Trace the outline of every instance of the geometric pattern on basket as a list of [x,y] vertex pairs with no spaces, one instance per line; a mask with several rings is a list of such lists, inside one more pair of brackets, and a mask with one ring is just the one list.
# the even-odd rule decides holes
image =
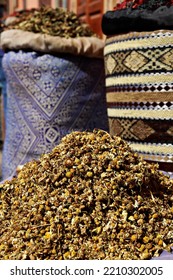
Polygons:
[[162,71],[162,72],[173,71],[173,62],[172,60],[173,52],[172,48],[168,47],[164,46],[166,47],[153,47],[148,50],[144,49],[134,50],[128,50],[118,51],[114,53],[110,53],[105,56],[106,66],[106,77],[112,74],[122,75],[120,74],[142,73],[150,73],[154,71],[156,73]]
[[167,121],[163,123],[159,120],[157,124],[156,121],[152,121],[140,120],[117,118],[109,118],[109,124],[110,134],[119,136],[126,140],[133,150],[135,151],[145,159],[154,162],[158,162],[162,170],[169,171],[172,176],[173,174],[173,121]]
[[119,84],[110,86],[108,87],[107,85],[107,92],[111,91],[118,92],[142,92],[140,93],[147,92],[160,92],[164,91],[169,92],[173,91],[173,83],[165,82],[167,83],[161,83],[157,82],[159,83],[154,83],[136,84],[135,85],[131,84]]
[[115,134],[123,138],[127,141],[136,141],[145,142],[149,141],[151,143],[165,143],[170,144],[168,143],[173,143],[173,122],[170,120],[162,120],[164,121],[158,120],[139,120],[127,118],[128,119],[122,118],[111,118],[110,116],[109,121],[109,129],[110,127],[111,134]]
[[110,134],[116,134],[124,138],[132,146],[134,150],[141,154],[148,160],[172,163],[172,171],[173,169],[173,31],[161,30],[149,32],[131,32],[124,34],[107,37],[104,50],[106,95]]
[[[146,109],[155,110],[173,110],[173,102],[139,102],[109,102],[108,100],[108,104],[109,108],[133,109],[148,110]],[[170,96],[171,98],[171,95]]]

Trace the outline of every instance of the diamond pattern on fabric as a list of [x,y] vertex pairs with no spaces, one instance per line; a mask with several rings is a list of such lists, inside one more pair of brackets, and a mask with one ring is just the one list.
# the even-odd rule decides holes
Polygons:
[[124,60],[123,63],[126,67],[134,72],[141,70],[139,69],[141,68],[145,65],[146,65],[149,60],[150,59],[148,59],[143,55],[139,52],[135,51],[131,51],[133,52],[130,52]]
[[13,176],[17,166],[33,159],[38,159],[41,154],[50,152],[60,141],[62,137],[71,132],[77,130],[91,130],[98,128],[108,131],[108,122],[104,78],[104,62],[102,59],[82,57],[82,56],[63,55],[56,56],[45,54],[41,54],[34,52],[28,52],[20,51],[16,52],[10,51],[3,56],[3,66],[7,79],[6,138],[4,142],[2,164],[3,179]]

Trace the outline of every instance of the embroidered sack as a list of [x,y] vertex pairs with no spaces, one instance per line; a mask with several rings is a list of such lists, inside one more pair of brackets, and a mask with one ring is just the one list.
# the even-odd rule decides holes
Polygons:
[[0,141],[1,145],[3,144],[4,136],[4,129],[5,131],[4,123],[4,119],[6,104],[6,81],[5,76],[2,65],[2,60],[4,53],[2,49],[0,47],[0,102],[1,110],[0,108],[1,113],[0,130]]
[[[67,51],[65,53],[52,51],[48,52],[32,50],[29,45],[21,46],[20,50],[12,50],[8,44],[4,48],[6,51],[3,58],[3,68],[6,76],[7,84],[6,132],[3,150],[2,167],[2,174],[4,179],[14,175],[17,167],[34,158],[36,159],[42,154],[51,151],[53,147],[57,145],[62,137],[74,130],[91,130],[98,128],[108,131],[108,123],[105,90],[105,77],[103,56],[101,57],[102,42],[96,49],[89,38],[89,44],[77,44],[74,48],[79,50],[73,54]],[[2,38],[2,47],[5,41]],[[92,54],[97,49],[98,53]],[[34,39],[36,34],[32,34]],[[9,43],[13,41],[12,38]],[[43,40],[42,34],[40,35]]]

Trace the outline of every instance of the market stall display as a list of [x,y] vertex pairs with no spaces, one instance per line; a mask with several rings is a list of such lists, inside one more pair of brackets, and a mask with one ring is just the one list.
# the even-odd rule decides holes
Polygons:
[[108,12],[103,16],[102,25],[103,31],[107,37],[104,51],[106,78],[106,88],[108,112],[110,133],[119,135],[129,143],[134,150],[140,154],[147,160],[159,163],[160,169],[169,172],[173,175],[173,71],[172,58],[173,46],[172,42],[173,34],[173,16],[173,7],[171,1],[155,1],[146,0],[142,1],[126,1],[116,6],[114,10]]
[[54,9],[50,7],[44,7],[44,6],[39,9],[26,10],[20,13],[15,14],[16,20],[12,22],[6,26],[4,26],[4,30],[14,29],[28,31],[35,33],[39,33],[46,34],[53,36],[59,36],[64,38],[85,37],[96,36],[96,34],[92,31],[88,25],[82,23],[78,17],[74,12],[59,8]]
[[0,220],[1,224],[0,231],[0,259],[7,259],[16,260],[20,259],[37,260],[53,259],[64,260],[70,259],[74,260],[109,259],[131,260],[148,259],[166,256],[173,259],[171,248],[173,244],[173,181],[158,170],[158,165],[148,163],[138,156],[122,138],[115,136],[111,137],[110,133],[100,130],[95,130],[91,132],[73,132],[63,137],[58,145],[49,153],[43,155],[37,160],[26,163],[12,180],[8,180],[0,186]]
[[7,178],[14,175],[17,167],[34,158],[38,158],[42,154],[51,150],[54,146],[58,144],[61,138],[71,131],[80,130],[90,130],[97,128],[108,130],[108,123],[104,82],[105,77],[103,55],[104,42],[92,33],[87,26],[82,25],[75,14],[60,9],[42,8],[38,11],[35,11],[31,14],[27,15],[22,21],[8,25],[8,30],[2,31],[1,38],[2,47],[5,52],[3,59],[3,67],[7,81],[6,137],[4,142],[2,167],[3,179]]

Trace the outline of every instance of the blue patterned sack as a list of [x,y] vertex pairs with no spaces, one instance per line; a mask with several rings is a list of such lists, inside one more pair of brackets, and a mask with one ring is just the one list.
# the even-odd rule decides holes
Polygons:
[[5,86],[6,80],[2,65],[2,61],[4,53],[4,52],[1,48],[0,50],[0,88],[4,88]]
[[5,76],[2,65],[2,61],[4,53],[4,52],[0,47],[0,98],[1,112],[0,129],[0,144],[3,144],[4,132],[4,124],[2,116],[4,116],[6,111],[6,81]]
[[2,60],[4,53],[2,49],[0,49],[0,88],[2,88],[2,84],[4,79],[4,75],[2,67]]
[[43,54],[36,52],[25,52],[20,50],[16,52],[10,51],[4,54],[3,61],[3,67],[7,81],[7,101],[6,124],[6,133],[3,150],[2,161],[2,175],[4,179],[14,175],[16,170],[17,166],[25,163],[30,160],[39,158],[41,154],[49,152],[57,145],[62,137],[75,130],[92,130],[96,128],[102,129],[108,131],[108,124],[106,103],[104,73],[104,64],[103,59],[85,57],[68,54],[63,54],[56,56],[49,54]]

